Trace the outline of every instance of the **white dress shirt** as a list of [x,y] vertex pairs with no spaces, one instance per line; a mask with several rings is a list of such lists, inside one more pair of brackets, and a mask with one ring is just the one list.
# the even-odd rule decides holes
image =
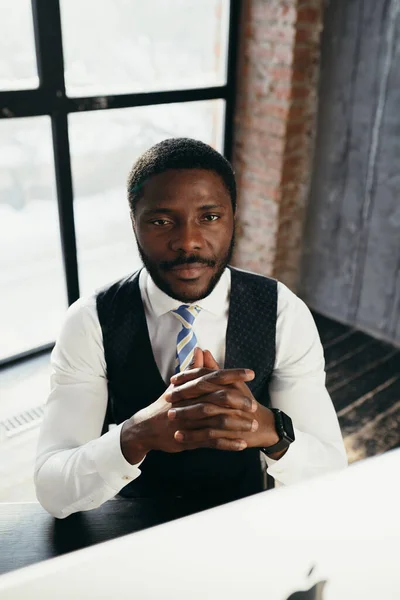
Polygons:
[[[52,369],[51,388],[40,433],[35,469],[36,496],[47,511],[60,519],[74,512],[95,508],[116,495],[122,488],[141,474],[140,465],[131,465],[125,460],[120,447],[121,424],[101,435],[108,399],[106,370],[101,327],[98,319],[95,295],[77,301],[68,309],[65,321],[51,357]],[[279,484],[287,485],[330,471],[344,468],[348,463],[335,410],[326,388],[323,350],[314,321],[307,306],[282,283],[278,283],[278,298],[276,336],[276,358],[270,386],[271,406],[283,410],[292,418],[296,438],[282,458],[277,461],[266,457],[268,472]],[[139,284],[155,361],[166,384],[173,373],[176,347],[174,343],[167,347],[164,340],[176,340],[182,324],[169,312],[181,304],[160,291],[144,268],[140,275]],[[231,276],[227,268],[217,285],[208,297],[196,303],[202,308],[193,325],[199,348],[210,350],[219,364],[224,365]]]

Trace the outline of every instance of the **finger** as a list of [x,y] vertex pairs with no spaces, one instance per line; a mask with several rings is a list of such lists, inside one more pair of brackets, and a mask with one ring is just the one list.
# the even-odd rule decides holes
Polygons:
[[[250,395],[246,395],[240,391],[233,387],[214,387],[209,394],[199,395],[194,399],[183,399],[185,400],[175,399],[174,393],[175,394],[177,390],[172,390],[170,403],[173,405],[171,409],[177,408],[181,406],[186,406],[200,402],[206,404],[213,404],[220,408],[241,410],[250,413],[255,413],[257,410],[257,401]],[[205,410],[212,410],[208,408]]]
[[247,411],[240,409],[233,409],[230,407],[223,407],[221,404],[208,402],[198,402],[193,400],[175,404],[174,407],[169,410],[167,414],[169,420],[179,421],[179,423],[187,423],[200,421],[221,415],[229,415],[245,419],[251,422],[254,418],[252,411]]
[[192,421],[198,422],[200,420],[207,419],[212,416],[226,412],[230,409],[219,407],[214,404],[203,403],[191,400],[177,404],[167,412],[167,416],[169,420],[173,420],[181,422]]
[[[217,370],[221,370],[221,369],[218,363],[215,359],[211,352],[212,351],[206,350],[203,351],[204,361],[204,367],[208,368],[214,371]],[[246,387],[245,383],[241,382],[238,383],[232,384],[239,389],[240,389],[244,391]]]
[[230,409],[223,409],[215,405],[198,403],[200,404],[170,410],[168,413],[168,418],[175,421],[177,429],[184,430],[189,429],[191,430],[208,428],[233,431],[254,432],[258,430],[258,421],[253,417],[252,413],[247,413],[243,411],[234,411]]
[[[219,365],[212,354],[210,350],[205,350],[203,351],[204,359],[204,367],[208,368],[214,371],[216,370],[220,370],[220,366]],[[233,384],[238,389],[243,391],[247,390],[246,384],[242,382],[235,382],[237,383]]]
[[[218,365],[218,370],[205,366],[197,368],[193,368],[191,367],[186,370],[171,376],[170,380],[173,385],[177,386],[190,381],[197,379],[206,375],[209,375],[212,380],[223,385],[228,385],[230,384],[239,386],[240,385],[244,386],[244,382],[254,379],[255,375],[254,371],[250,369],[220,369]],[[249,376],[236,377],[236,373],[245,373]]]
[[204,363],[204,367],[206,367],[213,370],[220,370],[220,366],[214,358],[212,354],[209,350],[205,350],[203,351]]
[[[170,377],[171,384],[175,384],[175,381],[181,376],[188,373],[190,374],[192,370],[196,373],[200,371],[203,367],[204,360],[203,355],[203,351],[199,347],[195,347],[192,359],[185,371],[183,371]],[[190,375],[189,378],[190,380]]]
[[[183,445],[185,449],[192,449],[204,447],[225,450],[238,451],[243,450],[248,446],[244,439],[234,437],[237,436],[237,432],[232,432],[232,433],[210,429],[208,430],[186,431],[179,430],[175,432],[174,437],[177,442]],[[233,437],[228,437],[229,434]]]
[[202,368],[204,364],[204,361],[203,352],[199,347],[195,347],[193,357],[191,362],[188,367],[188,369],[198,368]]
[[[204,366],[212,370],[213,371],[217,371],[221,370],[219,365],[213,356],[210,350],[203,350],[204,360]],[[248,393],[248,388],[244,382],[236,382],[233,384],[240,391]]]
[[212,370],[203,366],[199,367],[193,367],[193,368],[189,365],[188,369],[180,373],[173,375],[170,379],[171,383],[176,386],[191,380],[197,379],[212,372]]
[[[181,385],[189,381],[192,381],[199,378],[209,374],[215,370],[205,366],[200,368],[189,369],[173,376],[170,379],[172,387]],[[245,382],[237,382],[230,385],[241,391],[246,395],[249,394],[249,388],[247,387]]]
[[218,386],[223,386],[235,383],[242,383],[254,379],[254,371],[246,369],[226,369],[218,371],[212,371],[195,379],[192,374],[186,372],[186,376],[190,377],[190,381],[185,380],[185,374],[181,373],[175,381],[179,381],[179,387],[175,383],[175,388],[165,394],[165,399],[170,402],[174,402],[199,396],[212,391]]

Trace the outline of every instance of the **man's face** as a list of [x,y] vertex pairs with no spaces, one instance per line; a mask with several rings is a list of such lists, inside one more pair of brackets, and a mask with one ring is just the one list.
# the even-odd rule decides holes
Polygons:
[[201,169],[172,169],[153,177],[145,183],[142,198],[137,202],[133,223],[139,250],[144,264],[157,286],[168,295],[184,303],[195,302],[207,296],[216,285],[232,256],[234,241],[234,218],[231,199],[221,177],[212,171]]

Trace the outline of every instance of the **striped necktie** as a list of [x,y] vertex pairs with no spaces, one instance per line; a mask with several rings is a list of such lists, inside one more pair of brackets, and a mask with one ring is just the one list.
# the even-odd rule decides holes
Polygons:
[[192,360],[195,348],[197,344],[197,339],[192,328],[196,317],[202,309],[197,306],[182,305],[177,309],[170,312],[182,323],[182,328],[177,337],[176,357],[175,368],[175,374],[185,370]]

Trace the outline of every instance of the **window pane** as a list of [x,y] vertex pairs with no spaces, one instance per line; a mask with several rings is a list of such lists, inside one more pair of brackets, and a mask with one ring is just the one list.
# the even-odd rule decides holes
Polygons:
[[0,359],[54,340],[67,304],[61,255],[52,152],[50,119],[46,117],[0,120]]
[[30,0],[3,0],[1,4],[0,31],[0,90],[8,90],[29,89],[37,87],[39,83],[37,71],[31,4]]
[[126,191],[126,182],[129,170],[137,157],[146,149],[165,138],[176,136],[185,136],[201,139],[221,151],[224,110],[224,102],[220,100],[152,106],[87,113],[77,113],[69,116],[71,149],[74,189],[74,202],[81,295],[87,295],[100,286],[132,272],[141,265],[131,227]]
[[67,93],[72,96],[91,95],[205,87],[224,84],[226,80],[226,64],[229,14],[229,0],[148,0],[144,1],[118,0],[62,0],[61,4]]

